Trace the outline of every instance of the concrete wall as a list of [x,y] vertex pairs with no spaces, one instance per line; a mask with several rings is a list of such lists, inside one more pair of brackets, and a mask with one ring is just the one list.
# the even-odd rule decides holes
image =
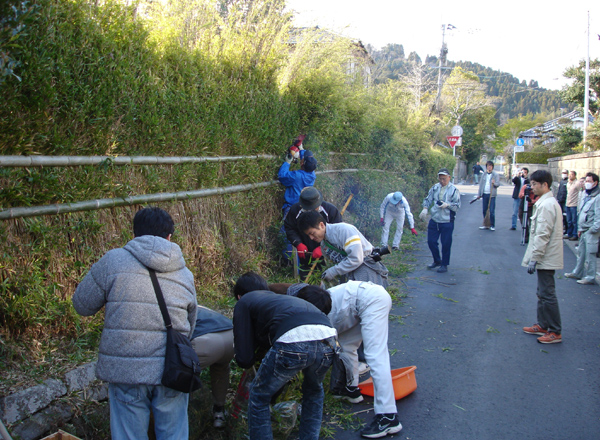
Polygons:
[[594,151],[592,152],[582,153],[556,158],[552,158],[548,160],[549,171],[550,171],[554,180],[559,180],[562,169],[574,170],[577,174],[577,177],[584,177],[587,172],[593,172],[600,175],[600,151]]
[[108,399],[108,387],[106,383],[96,380],[95,375],[96,361],[79,367],[67,373],[61,379],[48,379],[40,384],[11,394],[0,398],[0,418],[10,431],[11,436],[23,440],[35,440],[55,431],[60,426],[72,419],[79,411],[77,406],[86,401],[104,401]]
[[459,182],[465,180],[466,180],[467,174],[467,163],[461,159],[457,159],[457,162],[454,168],[453,172],[454,182]]

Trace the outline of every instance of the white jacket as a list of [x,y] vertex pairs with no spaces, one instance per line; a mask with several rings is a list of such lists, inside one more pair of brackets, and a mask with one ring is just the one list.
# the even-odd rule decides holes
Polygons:
[[521,265],[527,267],[530,261],[537,261],[537,269],[554,270],[563,269],[563,221],[561,208],[551,192],[550,191],[539,198],[534,205],[531,219],[530,220],[530,234],[529,243]]
[[[355,226],[341,222],[343,223],[329,224],[326,225],[326,233],[324,241],[321,244],[322,253],[337,264],[331,269],[335,268],[336,276],[347,274],[355,270],[362,265],[366,257],[372,253],[373,247],[371,243],[365,238]],[[339,249],[342,253],[336,251],[327,246],[327,243]]]
[[397,217],[403,210],[408,219],[410,228],[414,228],[414,218],[407,200],[403,195],[401,201],[394,205],[391,201],[395,193],[389,193],[384,199],[380,207],[380,218],[384,218],[387,210],[393,217]]

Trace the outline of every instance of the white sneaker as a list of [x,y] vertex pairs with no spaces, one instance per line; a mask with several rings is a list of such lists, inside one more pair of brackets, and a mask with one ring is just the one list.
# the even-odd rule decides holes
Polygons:
[[480,226],[479,229],[482,230],[486,229],[490,229],[489,227],[485,226]]
[[359,362],[359,375],[361,375],[365,374],[370,371],[370,367],[367,363],[361,362]]
[[491,232],[492,231],[495,231],[495,227],[490,227]]

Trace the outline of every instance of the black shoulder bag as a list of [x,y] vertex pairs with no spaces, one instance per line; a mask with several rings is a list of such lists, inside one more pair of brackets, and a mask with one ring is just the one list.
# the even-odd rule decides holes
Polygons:
[[149,268],[149,272],[167,331],[167,338],[164,371],[161,381],[162,385],[181,392],[189,393],[198,389],[201,385],[199,374],[201,369],[199,364],[200,362],[198,357],[191,345],[190,339],[173,329],[169,314],[164,299],[155,271]]

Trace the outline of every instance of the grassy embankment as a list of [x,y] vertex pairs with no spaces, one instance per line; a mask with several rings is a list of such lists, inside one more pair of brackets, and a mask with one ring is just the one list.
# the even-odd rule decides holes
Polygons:
[[[0,148],[2,154],[35,155],[222,156],[226,155],[281,154],[297,133],[307,133],[306,146],[315,152],[320,170],[350,168],[385,171],[319,175],[316,185],[328,199],[341,207],[351,192],[355,197],[345,217],[378,243],[378,205],[387,193],[401,189],[415,208],[441,165],[451,166],[453,158],[429,148],[427,122],[407,112],[405,91],[395,85],[365,88],[360,72],[348,77],[346,63],[357,47],[341,38],[323,43],[321,36],[308,31],[293,48],[289,44],[290,21],[279,1],[256,2],[249,10],[214,11],[208,2],[196,1],[194,9],[147,10],[145,16],[110,0],[98,8],[84,1],[37,0],[40,7],[23,38],[18,73],[22,81],[11,78],[0,87]],[[131,218],[139,206],[1,221],[0,229],[3,239],[0,266],[0,395],[64,373],[68,368],[94,358],[103,317],[81,318],[73,310],[69,297],[92,263],[110,248],[121,246],[131,237]],[[250,192],[160,204],[172,214],[178,226],[174,239],[179,244],[196,279],[199,302],[227,311],[231,306],[229,291],[232,279],[248,270],[256,270],[272,280],[289,279],[289,272],[278,269],[278,230],[283,189],[271,187]],[[0,208],[32,206],[132,195],[216,187],[273,180],[281,161],[251,160],[214,164],[137,166],[117,167],[108,162],[99,167],[0,168]],[[98,430],[93,416],[85,416],[89,433]],[[358,156],[329,153],[366,153]]]

